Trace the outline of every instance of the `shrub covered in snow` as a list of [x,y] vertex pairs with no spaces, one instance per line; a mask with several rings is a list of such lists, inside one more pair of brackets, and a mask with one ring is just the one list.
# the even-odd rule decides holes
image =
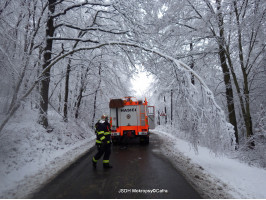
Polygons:
[[251,165],[253,165],[261,167],[266,168],[266,120],[265,122],[266,117],[266,113],[264,108],[263,105],[260,105],[260,112],[257,113],[257,119],[254,125],[254,135],[247,139],[243,139],[237,152],[235,156],[241,160],[250,164]]

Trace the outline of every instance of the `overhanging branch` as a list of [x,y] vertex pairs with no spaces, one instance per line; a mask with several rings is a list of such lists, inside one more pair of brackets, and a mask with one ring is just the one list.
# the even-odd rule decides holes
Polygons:
[[90,1],[86,0],[82,2],[68,7],[63,11],[52,16],[50,17],[54,18],[58,17],[62,15],[65,15],[68,11],[73,9],[76,8],[81,7],[86,5],[97,6],[107,7],[111,6],[111,4],[97,3],[94,1]]
[[54,28],[57,28],[63,26],[73,29],[81,31],[98,31],[107,33],[116,34],[125,34],[129,32],[127,31],[111,30],[111,29],[109,30],[98,27],[94,27],[82,28],[68,24],[66,24],[62,23],[64,24],[59,24]]
[[88,39],[74,38],[65,38],[59,37],[61,38],[53,37],[48,37],[47,40],[58,40],[71,41],[84,42],[99,43],[99,42],[94,40]]
[[71,51],[60,56],[48,65],[41,73],[41,74],[32,85],[25,93],[22,97],[19,98],[15,104],[11,109],[11,110],[3,121],[3,122],[0,126],[0,138],[4,135],[1,132],[5,125],[20,106],[21,102],[25,100],[27,97],[32,91],[38,83],[38,82],[42,80],[44,75],[48,71],[58,62],[62,59],[76,52],[83,51],[91,50],[101,48],[107,46],[122,46],[133,47],[141,49],[148,52],[156,54],[174,63],[176,67],[181,67],[189,72],[194,75],[194,76],[200,83],[203,87],[207,95],[215,106],[223,119],[222,120],[226,121],[225,118],[224,114],[222,110],[216,102],[214,98],[214,96],[210,89],[208,87],[198,74],[187,65],[183,62],[179,61],[174,58],[156,50],[141,46],[141,45],[133,43],[122,42],[118,41],[113,41],[109,42],[103,43],[90,47],[86,47],[75,49]]
[[194,75],[194,76],[200,83],[204,88],[206,92],[207,96],[208,96],[212,99],[215,106],[219,111],[223,111],[222,110],[219,105],[215,102],[213,93],[211,91],[200,76],[186,64],[182,62],[177,60],[174,58],[156,50],[145,47],[135,43],[131,43],[116,41],[113,41],[109,42],[103,43],[90,47],[86,47],[75,49],[59,57],[47,66],[43,71],[39,79],[41,79],[43,75],[44,74],[54,65],[59,61],[67,56],[72,54],[76,52],[89,50],[96,49],[106,46],[125,46],[138,48],[148,52],[153,53],[159,55],[159,56],[171,61],[178,67],[181,67],[189,72]]

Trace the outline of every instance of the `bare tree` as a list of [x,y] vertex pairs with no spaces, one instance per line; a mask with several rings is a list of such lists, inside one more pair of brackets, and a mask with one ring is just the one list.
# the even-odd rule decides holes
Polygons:
[[[43,61],[43,65],[42,67],[44,71],[51,62],[53,46],[53,41],[48,38],[54,36],[55,29],[54,24],[54,17],[53,15],[55,11],[55,6],[56,0],[48,0],[48,16],[46,26],[46,35],[45,33],[46,40],[46,44],[44,48]],[[48,109],[49,93],[50,73],[50,68],[48,68],[42,76],[40,91],[41,96],[40,105],[40,112],[39,123],[43,125],[46,129],[48,126],[48,122],[47,113]]]
[[[230,72],[229,68],[227,64],[226,55],[226,51],[224,47],[226,46],[225,42],[224,27],[223,15],[221,9],[221,2],[220,0],[216,0],[217,8],[217,15],[218,21],[219,35],[218,35],[213,31],[214,36],[218,37],[217,38],[217,42],[219,47],[219,57],[224,78],[224,82],[226,90],[227,108],[228,108],[229,118],[229,122],[234,126],[235,132],[236,143],[238,144],[239,143],[238,134],[238,129],[236,116],[235,111],[234,98],[232,85]],[[210,3],[208,1],[208,5],[211,7]]]

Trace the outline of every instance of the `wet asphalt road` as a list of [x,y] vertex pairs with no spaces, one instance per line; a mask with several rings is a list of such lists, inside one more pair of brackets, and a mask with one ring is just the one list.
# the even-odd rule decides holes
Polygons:
[[131,141],[127,149],[122,150],[119,146],[112,146],[112,153],[110,158],[110,162],[114,167],[111,169],[103,169],[101,159],[98,163],[97,169],[92,168],[91,158],[96,153],[96,149],[90,152],[58,176],[38,192],[34,194],[31,198],[44,198],[49,199],[62,198],[66,199],[75,198],[91,199],[106,198],[143,198],[159,198],[190,199],[201,198],[199,195],[175,169],[166,158],[159,154],[159,148],[160,142],[157,136],[152,134],[150,137],[150,145],[141,145],[136,141]]

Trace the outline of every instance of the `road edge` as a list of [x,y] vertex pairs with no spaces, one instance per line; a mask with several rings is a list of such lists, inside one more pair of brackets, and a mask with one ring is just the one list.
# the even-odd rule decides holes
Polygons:
[[161,153],[165,156],[177,171],[181,173],[188,182],[199,194],[202,198],[207,199],[232,199],[234,198],[229,192],[231,189],[224,183],[219,179],[209,174],[205,171],[203,167],[195,163],[191,159],[180,152],[175,151],[175,155],[172,151],[174,144],[171,140],[167,134],[166,136],[163,132],[152,130],[151,134],[157,135],[161,140],[162,142],[160,146]]

